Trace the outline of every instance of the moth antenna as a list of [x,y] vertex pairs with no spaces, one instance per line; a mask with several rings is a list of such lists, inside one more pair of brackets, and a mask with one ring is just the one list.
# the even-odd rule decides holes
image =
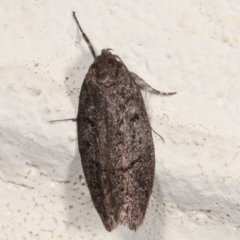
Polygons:
[[84,39],[88,45],[89,48],[94,58],[95,59],[96,59],[96,55],[94,51],[93,47],[90,41],[87,36],[83,31],[79,23],[74,11],[73,12],[73,16],[81,32]]

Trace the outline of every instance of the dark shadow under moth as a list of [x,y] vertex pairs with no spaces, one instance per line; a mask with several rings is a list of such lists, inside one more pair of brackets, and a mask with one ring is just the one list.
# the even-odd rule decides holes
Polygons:
[[157,94],[166,95],[171,95],[176,93],[165,93],[154,89],[134,73],[130,72],[122,61],[118,56],[111,53],[110,49],[102,49],[101,54],[97,57],[88,38],[80,26],[80,25],[73,11],[73,16],[76,21],[79,28],[92,53],[94,60],[86,75],[81,89],[79,103],[77,119],[77,126],[78,144],[84,173],[91,196],[94,205],[101,218],[106,230],[111,231],[120,224],[128,226],[131,230],[135,230],[142,224],[146,211],[153,186],[155,165],[155,160],[154,147],[151,130],[146,110],[140,88],[144,89]]

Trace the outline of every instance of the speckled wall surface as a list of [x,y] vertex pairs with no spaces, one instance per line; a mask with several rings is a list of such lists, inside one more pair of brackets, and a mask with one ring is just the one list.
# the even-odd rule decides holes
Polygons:
[[[0,185],[0,240],[54,239],[59,240],[94,239],[204,240],[240,240],[240,112],[240,49],[239,45],[240,33],[240,2],[235,0],[221,1],[159,0],[147,1],[120,1],[54,0],[50,1],[36,0],[2,0],[0,4]],[[135,72],[154,87],[162,91],[177,91],[178,95],[163,97],[143,92],[152,127],[165,138],[164,144],[158,136],[154,134],[156,154],[156,169],[155,184],[144,223],[135,233],[124,227],[120,227],[111,233],[106,232],[98,215],[93,206],[84,178],[76,140],[76,125],[73,121],[50,124],[50,120],[75,117],[77,113],[78,96],[84,76],[93,60],[86,43],[79,32],[72,16],[74,10],[84,30],[90,38],[97,53],[102,49],[109,47],[123,60],[130,70]]]

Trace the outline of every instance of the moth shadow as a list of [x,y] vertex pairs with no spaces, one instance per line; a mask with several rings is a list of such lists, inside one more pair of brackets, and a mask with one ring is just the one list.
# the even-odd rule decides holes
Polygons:
[[147,212],[146,217],[146,224],[149,226],[148,231],[151,230],[152,237],[151,239],[165,240],[165,218],[166,214],[165,213],[165,209],[163,199],[163,194],[161,190],[161,185],[159,184],[160,180],[159,181],[158,176],[155,172],[155,176],[153,190],[152,195],[150,199],[149,206],[149,212]]
[[74,62],[71,67],[70,66],[67,72],[66,71],[65,79],[64,83],[67,95],[70,99],[76,111],[75,111],[77,115],[77,113],[79,98],[80,90],[86,74],[87,73],[90,66],[93,62],[93,57],[88,53],[84,53],[86,54],[82,54],[82,57],[78,57]]

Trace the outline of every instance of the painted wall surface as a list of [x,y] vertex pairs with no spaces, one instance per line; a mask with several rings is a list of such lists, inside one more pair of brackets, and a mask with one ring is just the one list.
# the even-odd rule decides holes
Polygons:
[[[240,2],[236,0],[217,1],[165,0],[140,1],[39,0],[1,0],[0,5],[0,187],[0,240],[39,240],[54,239],[58,240],[95,239],[204,240],[240,240],[240,42]],[[177,91],[178,95],[163,97],[143,92],[144,97],[152,127],[165,139],[165,144],[155,133],[156,167],[155,183],[144,224],[134,233],[123,226],[108,234],[93,206],[84,178],[77,146],[75,122],[65,122],[50,124],[50,120],[73,118],[77,113],[79,91],[85,75],[94,60],[72,17],[72,11],[75,11],[84,30],[92,42],[98,55],[103,48],[112,48],[116,54],[120,56],[130,70],[136,73],[154,87],[162,91]]]

